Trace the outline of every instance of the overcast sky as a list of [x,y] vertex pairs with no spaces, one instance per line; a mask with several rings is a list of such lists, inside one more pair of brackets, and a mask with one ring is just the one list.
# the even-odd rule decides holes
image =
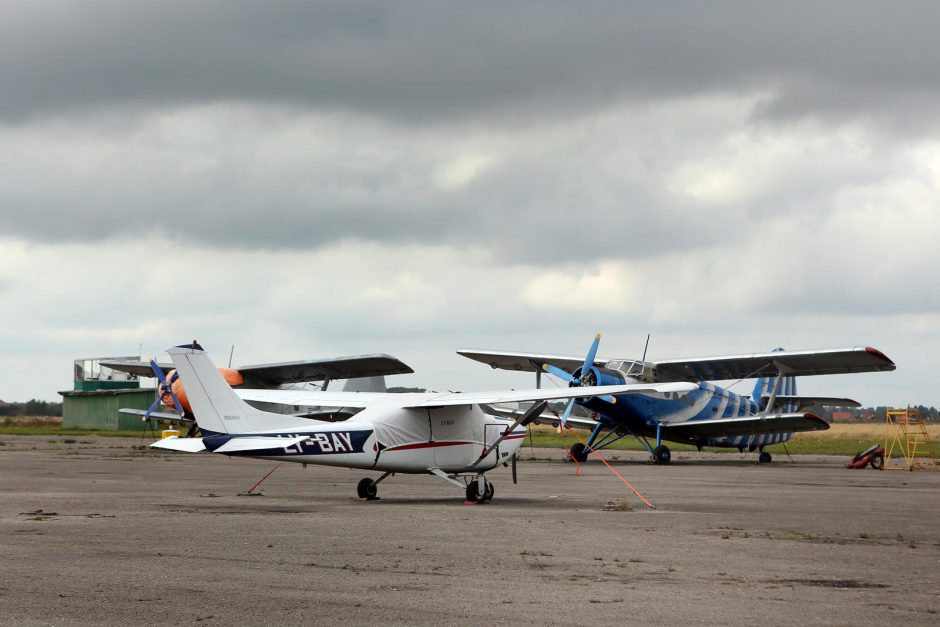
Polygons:
[[601,355],[639,358],[648,332],[651,359],[859,345],[877,346],[899,365],[894,373],[801,379],[801,392],[851,396],[866,405],[940,404],[936,350],[940,343],[940,202],[940,6],[933,2],[530,2],[498,3],[57,1],[5,3],[0,38],[0,400],[54,399],[72,384],[71,361],[77,357],[155,353],[196,337],[221,365],[235,344],[235,365],[376,352],[393,353],[417,371],[389,382],[442,389],[497,389],[532,384],[531,378],[496,372],[454,354],[462,347],[584,354],[596,332],[603,332]]

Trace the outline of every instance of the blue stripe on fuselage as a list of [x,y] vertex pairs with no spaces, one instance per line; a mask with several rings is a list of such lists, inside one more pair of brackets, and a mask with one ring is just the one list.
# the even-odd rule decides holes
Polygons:
[[234,453],[240,455],[253,455],[269,457],[273,455],[287,454],[320,455],[330,455],[356,453],[362,453],[365,443],[372,434],[373,430],[354,430],[346,431],[339,430],[319,432],[247,434],[214,434],[202,437],[207,450],[214,451],[231,440],[243,437],[290,438],[301,436],[307,436],[306,440],[291,446],[289,452],[273,443],[271,449],[259,449]]

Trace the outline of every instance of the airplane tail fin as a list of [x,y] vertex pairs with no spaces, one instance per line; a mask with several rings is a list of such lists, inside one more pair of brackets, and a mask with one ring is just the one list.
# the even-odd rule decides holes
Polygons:
[[[752,398],[759,406],[761,411],[767,410],[765,409],[776,384],[777,377],[761,377],[756,380],[755,386],[753,391]],[[784,376],[777,393],[780,396],[795,396],[797,393],[796,378],[792,376]],[[796,412],[798,409],[798,403],[794,401],[781,403],[778,400],[776,409],[772,408],[773,411],[784,413]],[[785,349],[777,348],[773,352],[783,351]]]
[[215,433],[242,433],[262,430],[309,426],[309,421],[291,416],[261,411],[249,405],[238,397],[213,364],[202,347],[196,342],[171,348],[167,351],[173,362],[188,396],[196,422],[204,434]]

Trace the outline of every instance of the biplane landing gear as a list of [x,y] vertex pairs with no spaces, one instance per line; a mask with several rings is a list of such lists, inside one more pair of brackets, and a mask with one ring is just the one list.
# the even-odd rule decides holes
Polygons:
[[569,453],[573,459],[579,463],[583,463],[587,460],[589,452],[586,446],[583,443],[579,442],[571,446]]
[[768,464],[772,462],[772,457],[770,453],[764,451],[760,451],[758,458],[758,462],[761,464]]
[[671,460],[671,453],[668,447],[664,445],[659,445],[654,448],[652,452],[653,460],[654,463],[664,465],[669,464]]
[[[492,499],[495,491],[493,484],[481,476],[480,479],[474,479],[467,484],[466,493],[466,500],[478,503],[482,503]],[[480,483],[482,479],[483,485],[483,493],[480,492]]]

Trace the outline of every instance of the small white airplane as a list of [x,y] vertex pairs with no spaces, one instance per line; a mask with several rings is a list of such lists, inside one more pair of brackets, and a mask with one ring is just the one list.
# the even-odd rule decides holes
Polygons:
[[[524,440],[525,426],[543,412],[548,400],[581,398],[598,395],[611,401],[612,395],[657,394],[670,399],[698,388],[687,382],[656,384],[639,383],[609,386],[468,393],[396,393],[338,392],[307,390],[256,390],[231,388],[197,342],[167,349],[186,390],[202,437],[187,438],[169,437],[154,443],[151,447],[191,453],[208,452],[236,456],[354,468],[382,472],[378,479],[363,478],[356,487],[359,498],[376,499],[378,484],[393,473],[433,474],[465,490],[467,500],[483,503],[494,496],[493,484],[483,477],[488,470],[510,463]],[[344,422],[337,423],[263,411],[247,404],[247,400],[295,405],[356,407],[362,410]],[[533,401],[529,410],[514,420],[489,415],[481,408],[481,404]]]

